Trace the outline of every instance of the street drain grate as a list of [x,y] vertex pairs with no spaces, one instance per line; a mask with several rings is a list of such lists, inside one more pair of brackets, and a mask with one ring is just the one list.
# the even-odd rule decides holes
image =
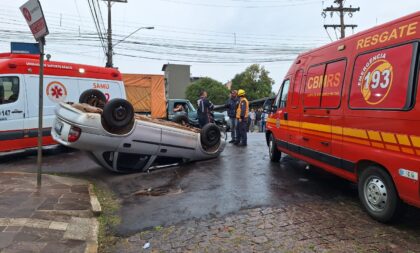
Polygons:
[[135,192],[131,195],[140,196],[155,196],[172,195],[179,194],[183,192],[181,188],[174,188],[162,187],[159,187],[155,188],[151,188],[140,190],[136,192]]

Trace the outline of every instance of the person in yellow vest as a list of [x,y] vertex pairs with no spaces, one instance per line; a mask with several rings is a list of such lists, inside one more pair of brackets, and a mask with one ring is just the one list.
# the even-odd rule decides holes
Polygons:
[[249,103],[245,96],[246,94],[244,90],[239,88],[238,92],[238,96],[240,97],[236,114],[236,118],[238,122],[238,135],[237,140],[234,144],[241,146],[247,146],[247,127],[249,112]]

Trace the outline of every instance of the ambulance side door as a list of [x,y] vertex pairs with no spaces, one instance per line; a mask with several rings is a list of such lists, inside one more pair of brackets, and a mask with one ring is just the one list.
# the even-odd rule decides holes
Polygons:
[[18,75],[11,75],[9,76],[1,76],[0,79],[0,152],[24,148],[24,143],[21,141],[23,137],[23,123],[25,115],[25,92],[23,82]]
[[124,98],[124,94],[122,94],[121,86],[120,82],[112,80],[89,79],[86,79],[82,78],[84,79],[79,79],[79,95],[86,90],[91,89],[96,89],[102,92],[105,96],[107,100],[108,101],[114,98]]

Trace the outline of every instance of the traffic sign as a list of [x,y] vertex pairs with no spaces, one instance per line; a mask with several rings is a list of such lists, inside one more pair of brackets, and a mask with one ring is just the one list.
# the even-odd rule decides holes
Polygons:
[[40,54],[39,43],[29,43],[15,42],[11,42],[11,53],[14,54]]
[[46,21],[39,0],[30,0],[20,7],[20,9],[33,35],[37,41],[38,41],[44,37],[49,34],[49,33]]

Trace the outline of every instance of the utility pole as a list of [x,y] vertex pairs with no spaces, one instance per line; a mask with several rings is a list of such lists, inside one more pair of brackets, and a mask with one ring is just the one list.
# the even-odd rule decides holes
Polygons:
[[112,34],[112,10],[111,12],[112,4],[110,3],[114,2],[127,3],[127,0],[105,0],[103,1],[107,1],[108,13],[108,20],[107,39],[107,60],[106,67],[111,68],[113,67],[113,53]]
[[354,24],[347,24],[347,26],[344,22],[344,16],[347,12],[350,18],[352,17],[354,12],[360,11],[360,7],[354,8],[350,5],[349,7],[344,7],[344,0],[336,0],[333,2],[339,5],[335,7],[331,5],[331,6],[324,9],[323,10],[322,15],[325,19],[327,17],[326,13],[329,11],[332,18],[334,12],[338,12],[340,17],[340,24],[330,24],[324,25],[325,30],[326,29],[331,28],[335,29],[339,28],[341,32],[340,37],[342,40],[345,36],[345,30],[346,28],[350,28],[354,29],[358,26]]

